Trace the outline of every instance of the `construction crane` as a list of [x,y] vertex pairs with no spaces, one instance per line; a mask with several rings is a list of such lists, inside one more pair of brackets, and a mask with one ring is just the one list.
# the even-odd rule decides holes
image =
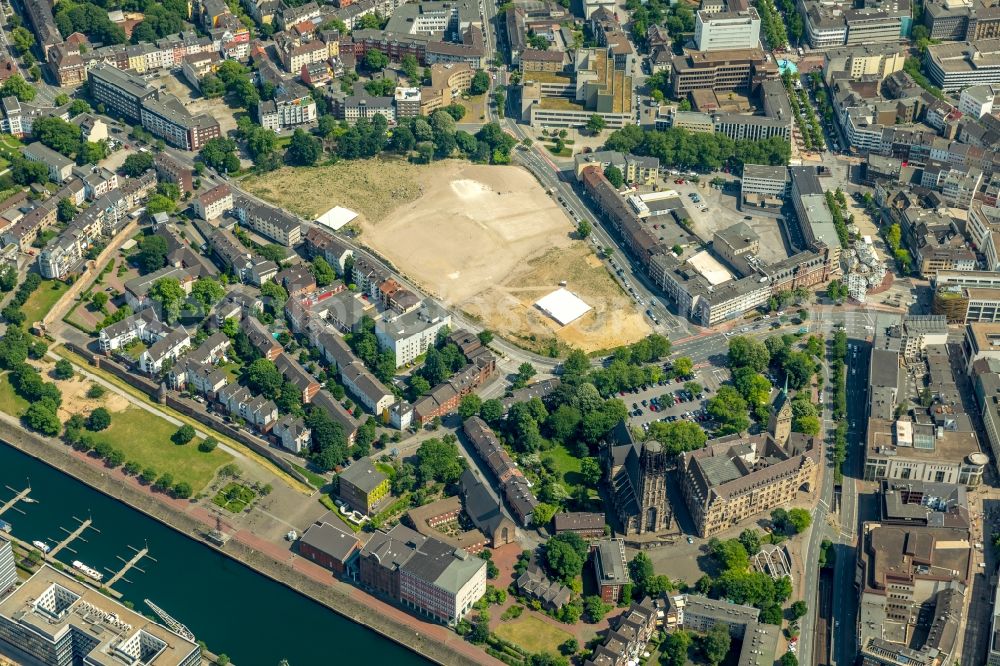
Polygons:
[[193,642],[196,640],[194,634],[184,625],[171,616],[165,611],[148,599],[143,599],[147,606],[162,619],[169,629],[186,639]]

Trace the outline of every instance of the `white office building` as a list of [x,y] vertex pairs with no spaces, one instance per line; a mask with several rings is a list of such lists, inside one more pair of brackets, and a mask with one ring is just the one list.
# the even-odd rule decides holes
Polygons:
[[733,49],[750,49],[760,47],[760,18],[754,6],[743,11],[710,13],[706,11],[698,11],[696,16],[695,43],[699,51],[713,51]]

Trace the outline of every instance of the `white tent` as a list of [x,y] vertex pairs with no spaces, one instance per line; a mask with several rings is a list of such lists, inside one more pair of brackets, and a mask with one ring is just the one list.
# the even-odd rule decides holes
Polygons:
[[573,293],[564,288],[560,288],[537,301],[535,305],[548,315],[563,325],[569,324],[593,309]]
[[335,231],[352,222],[359,214],[344,207],[338,206],[331,209],[316,219],[315,223],[328,227]]

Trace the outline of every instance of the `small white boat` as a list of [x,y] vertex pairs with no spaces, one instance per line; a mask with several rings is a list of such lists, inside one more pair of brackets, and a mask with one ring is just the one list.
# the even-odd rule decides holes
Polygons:
[[0,530],[6,533],[10,533],[12,530],[12,525],[4,520],[0,520]]
[[103,574],[96,570],[77,560],[72,563],[73,568],[89,578],[98,582],[100,582],[103,578]]
[[46,554],[52,549],[49,545],[44,542],[39,540],[32,541],[32,545],[44,554]]

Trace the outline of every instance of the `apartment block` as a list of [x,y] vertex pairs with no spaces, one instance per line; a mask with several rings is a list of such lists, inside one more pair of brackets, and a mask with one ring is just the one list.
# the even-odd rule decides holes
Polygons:
[[367,515],[374,515],[390,497],[390,483],[388,477],[373,466],[367,457],[352,464],[339,475],[339,498],[347,503],[355,510]]
[[241,224],[287,247],[291,247],[298,244],[301,240],[301,222],[291,214],[272,206],[240,196],[234,199],[233,206],[235,213]]
[[222,183],[203,193],[195,197],[192,203],[192,207],[197,215],[204,220],[212,220],[222,216],[225,212],[233,207],[233,195],[230,187],[226,184]]
[[393,352],[396,359],[396,367],[400,367],[412,362],[433,344],[440,329],[451,325],[451,315],[435,303],[425,300],[419,309],[401,314],[393,314],[376,322],[375,331],[380,346]]

